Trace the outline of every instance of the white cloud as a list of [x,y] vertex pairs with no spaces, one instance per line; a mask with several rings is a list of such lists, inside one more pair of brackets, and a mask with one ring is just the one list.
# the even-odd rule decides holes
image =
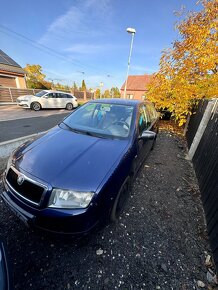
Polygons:
[[66,13],[60,16],[53,21],[48,27],[46,31],[42,37],[37,41],[41,44],[46,44],[52,41],[55,37],[56,36],[58,36],[66,34],[70,30],[75,27],[75,28],[78,27],[83,18],[83,13],[76,7],[71,7]]
[[97,13],[103,15],[101,14],[106,14],[107,12],[107,16],[110,11],[110,0],[87,0],[85,1],[84,2],[84,7],[87,9],[95,9]]
[[86,43],[88,44],[81,43],[77,43],[63,50],[70,53],[83,54],[97,54],[103,52],[108,52],[116,50],[122,49],[122,50],[126,48],[124,45],[110,44],[92,44]]
[[78,25],[82,20],[84,16],[81,10],[80,10],[76,7],[71,7],[66,13],[58,17],[55,21],[51,23],[47,30],[47,32],[55,32],[58,30],[64,30],[70,26],[70,27],[74,27]]
[[[109,4],[109,0],[86,0],[84,1],[79,1],[76,6],[72,6],[64,13],[59,16],[47,27],[46,31],[38,41],[41,44],[47,45],[53,41],[62,38],[63,42],[64,43],[70,40],[75,39],[75,37],[81,38],[85,36],[93,37],[105,33],[106,22],[105,18],[106,12],[108,20],[111,10]],[[93,23],[95,23],[97,18],[97,25],[101,25],[101,30],[94,27]]]
[[98,53],[104,49],[104,46],[100,45],[90,44],[76,44],[72,46],[65,49],[66,52],[69,52],[81,54],[87,54]]

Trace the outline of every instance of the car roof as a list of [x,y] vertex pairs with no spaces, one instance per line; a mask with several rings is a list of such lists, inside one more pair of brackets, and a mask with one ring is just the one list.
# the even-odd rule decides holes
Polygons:
[[107,98],[103,99],[96,99],[89,102],[92,102],[97,103],[95,102],[106,104],[110,103],[110,104],[127,105],[137,106],[137,105],[145,103],[145,104],[150,102],[142,100],[125,99],[121,98],[120,98]]
[[44,91],[52,93],[59,93],[72,94],[70,92],[66,92],[57,90],[41,90]]

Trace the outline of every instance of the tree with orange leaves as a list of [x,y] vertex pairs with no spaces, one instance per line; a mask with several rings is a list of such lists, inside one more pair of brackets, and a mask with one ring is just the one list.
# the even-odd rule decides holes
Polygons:
[[181,23],[177,25],[181,38],[180,40],[174,42],[173,47],[164,51],[160,61],[160,69],[155,75],[150,84],[146,95],[148,99],[156,103],[157,108],[168,108],[173,114],[178,121],[179,125],[183,125],[186,121],[187,115],[192,112],[193,103],[202,98],[207,98],[218,97],[218,9],[218,0],[212,0],[210,1],[202,0],[203,10],[196,13],[190,13]]

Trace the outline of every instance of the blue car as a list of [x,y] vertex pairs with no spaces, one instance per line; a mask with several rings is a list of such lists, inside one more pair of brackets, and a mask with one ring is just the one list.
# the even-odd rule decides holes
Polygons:
[[132,182],[144,160],[154,145],[158,130],[158,115],[152,103],[136,100],[114,99],[102,99],[91,101],[80,107],[67,117],[58,125],[39,138],[23,144],[9,158],[7,168],[3,176],[3,191],[1,195],[6,205],[27,225],[31,225],[49,231],[61,233],[76,234],[87,233],[96,226],[99,222],[116,220],[123,208],[131,187]]

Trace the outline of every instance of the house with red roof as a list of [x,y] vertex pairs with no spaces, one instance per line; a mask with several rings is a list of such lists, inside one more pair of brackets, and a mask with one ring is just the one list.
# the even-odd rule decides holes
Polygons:
[[[127,83],[126,94],[126,98],[129,99],[137,99],[139,100],[144,99],[144,96],[147,90],[146,87],[153,77],[153,75],[148,75],[144,74],[146,75],[132,75],[128,76]],[[125,81],[121,88],[121,98],[125,97],[124,96],[125,84],[126,83]]]

